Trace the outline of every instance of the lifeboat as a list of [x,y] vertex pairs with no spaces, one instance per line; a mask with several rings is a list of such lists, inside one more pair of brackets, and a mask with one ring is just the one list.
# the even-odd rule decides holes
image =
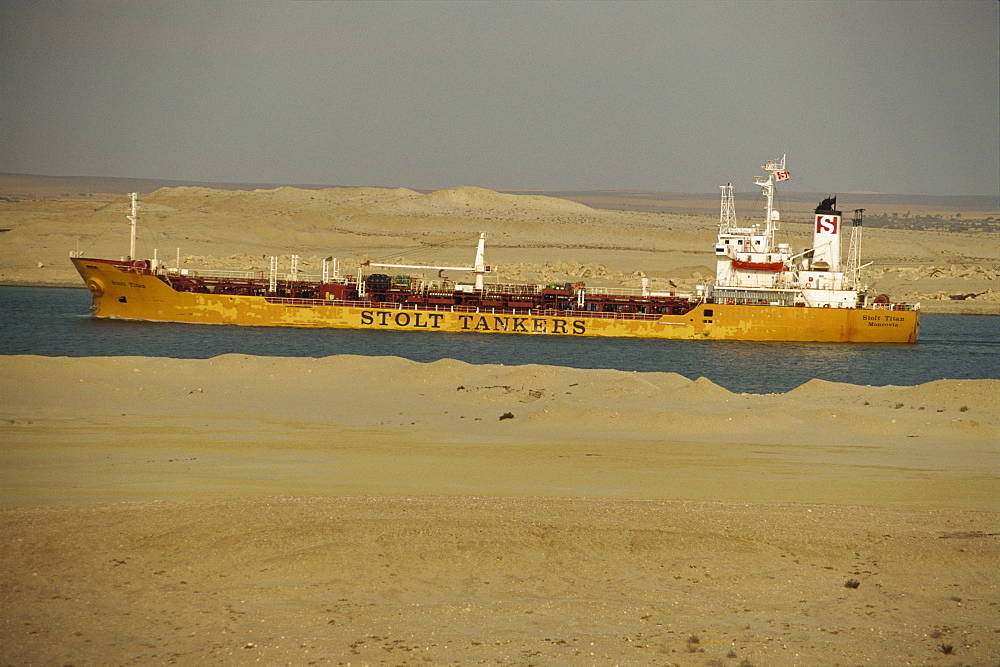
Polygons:
[[744,270],[769,271],[774,272],[779,272],[783,270],[784,262],[780,261],[772,262],[757,262],[732,258],[732,266],[737,269]]

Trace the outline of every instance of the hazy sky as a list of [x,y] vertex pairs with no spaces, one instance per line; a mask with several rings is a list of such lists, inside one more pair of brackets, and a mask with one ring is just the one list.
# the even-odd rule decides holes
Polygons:
[[718,192],[717,186],[731,180],[740,192],[757,191],[749,182],[766,160],[787,153],[793,191],[998,195],[1000,175],[1000,4],[994,0],[947,2],[298,2],[0,1],[0,171],[54,175],[91,175],[214,181],[429,187],[473,185],[495,189],[605,189]]

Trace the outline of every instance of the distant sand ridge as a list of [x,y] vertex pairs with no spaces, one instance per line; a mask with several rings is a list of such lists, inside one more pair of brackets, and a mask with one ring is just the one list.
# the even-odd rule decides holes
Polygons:
[[[720,486],[702,498],[892,504],[942,506],[960,509],[988,509],[996,507],[997,443],[1000,439],[1000,380],[944,380],[913,387],[864,387],[814,380],[782,395],[735,394],[702,377],[693,381],[673,373],[637,373],[531,365],[521,366],[474,365],[447,359],[425,364],[399,358],[340,355],[323,359],[251,357],[231,354],[209,359],[0,357],[0,381],[20,390],[4,397],[4,440],[29,444],[39,435],[67,442],[72,453],[89,442],[102,447],[133,441],[140,432],[144,448],[224,448],[293,447],[326,456],[338,450],[337,465],[317,477],[315,490],[343,486],[361,494],[440,493],[585,495],[569,477],[555,483],[552,474],[590,474],[599,457],[607,494],[634,497],[675,497],[678,485],[687,488],[687,467],[678,460],[703,461]],[[352,459],[374,441],[417,454],[409,479],[351,479]],[[7,498],[33,494],[27,477],[8,480]],[[847,486],[818,484],[818,479],[840,466]],[[768,477],[773,458],[790,456],[783,479]],[[493,476],[516,460],[533,462],[511,478]],[[919,467],[896,469],[898,460],[921,460]],[[727,475],[738,475],[742,484],[726,491]],[[100,494],[100,485],[85,492],[77,481],[75,495]],[[870,478],[864,486],[855,481],[860,469]],[[130,483],[128,474],[113,486]]]
[[[160,189],[141,198],[140,254],[175,263],[179,248],[182,267],[267,270],[269,255],[279,256],[287,269],[292,254],[299,254],[302,271],[318,273],[322,257],[337,256],[345,273],[356,273],[358,260],[375,258],[401,263],[471,264],[476,234],[487,232],[488,262],[499,268],[501,280],[553,283],[582,280],[592,285],[638,287],[640,278],[647,277],[655,290],[689,290],[713,280],[716,219],[708,217],[591,208],[577,202],[547,196],[506,194],[473,187],[460,187],[423,194],[403,188],[333,188],[309,190],[286,187],[271,190],[237,191],[185,186]],[[871,228],[865,230],[864,259],[875,263],[868,276],[872,291],[923,303],[927,311],[1000,313],[1000,248],[981,232],[928,232]],[[127,252],[127,200],[120,197],[110,202],[36,200],[0,201],[0,225],[4,246],[0,261],[0,282],[11,284],[79,285],[79,280],[66,258],[77,247],[89,255],[118,257]],[[808,224],[786,221],[784,230],[794,247],[805,247],[810,241]],[[428,252],[428,246],[441,247],[435,255]]]

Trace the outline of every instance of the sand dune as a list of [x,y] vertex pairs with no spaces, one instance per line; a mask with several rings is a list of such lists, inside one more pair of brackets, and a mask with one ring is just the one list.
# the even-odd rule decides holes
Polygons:
[[[888,438],[894,448],[918,437],[943,437],[961,428],[961,439],[986,443],[1000,440],[1000,380],[943,380],[912,387],[861,387],[815,379],[783,395],[734,394],[704,378],[692,381],[673,373],[642,373],[543,366],[475,365],[453,360],[420,363],[400,358],[345,355],[323,358],[275,358],[228,354],[210,360],[157,358],[63,358],[16,356],[0,357],[5,385],[24,389],[4,399],[3,408],[16,419],[65,418],[70,411],[81,416],[131,419],[161,416],[266,415],[271,419],[306,420],[331,427],[396,429],[408,438],[506,441],[511,438],[612,441],[635,440],[808,444],[815,435],[806,431],[811,422],[830,426],[824,437],[841,443]],[[802,431],[752,427],[776,417],[801,425]]]
[[[356,271],[358,262],[370,257],[410,263],[428,259],[427,247],[436,247],[435,262],[470,264],[476,236],[483,230],[488,234],[488,262],[499,269],[502,280],[557,283],[582,279],[593,285],[637,287],[641,278],[649,278],[654,289],[690,290],[714,277],[714,259],[709,246],[715,239],[716,219],[709,217],[592,208],[577,202],[534,194],[517,195],[464,186],[423,194],[407,189],[361,188],[222,190],[193,186],[161,188],[142,198],[140,249],[145,256],[180,257],[182,266],[261,270],[271,255],[282,257],[286,267],[292,254],[299,254],[303,270],[318,272],[322,257],[337,256],[347,272]],[[873,228],[866,231],[863,257],[874,264],[867,277],[873,291],[923,303],[928,312],[1000,313],[1000,249],[982,232],[921,232]],[[0,227],[5,244],[0,260],[0,283],[77,285],[79,281],[67,260],[67,253],[78,248],[86,254],[117,257],[128,250],[125,197],[109,201],[0,200]],[[798,248],[809,243],[808,226],[792,217],[783,222],[788,239]]]
[[461,663],[630,665],[987,664],[1000,648],[993,621],[1000,599],[995,563],[1000,544],[998,380],[940,381],[913,387],[860,387],[815,380],[783,395],[744,395],[680,375],[530,366],[511,367],[350,356],[304,359],[226,355],[212,359],[2,357],[2,526],[0,592],[8,618],[0,628],[0,658],[14,664],[326,662],[360,664]]

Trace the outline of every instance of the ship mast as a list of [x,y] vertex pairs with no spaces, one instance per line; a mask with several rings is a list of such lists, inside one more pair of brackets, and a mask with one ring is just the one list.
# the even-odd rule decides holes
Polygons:
[[137,212],[137,193],[130,193],[131,201],[131,215],[127,216],[130,221],[130,251],[128,259],[131,261],[135,258],[136,248],[136,237],[137,221],[138,217]]
[[775,181],[789,180],[789,172],[785,170],[786,154],[779,160],[769,160],[762,168],[769,172],[766,180],[759,178],[754,181],[755,185],[761,187],[766,200],[766,224],[765,233],[769,246],[773,241],[773,237],[780,219],[780,213],[774,209],[774,203]]
[[852,289],[857,289],[860,283],[861,259],[861,243],[864,209],[855,209],[852,221],[852,226],[846,271],[848,282]]
[[722,195],[720,215],[720,233],[725,233],[736,226],[736,216],[732,182],[724,186],[719,186],[722,191]]

